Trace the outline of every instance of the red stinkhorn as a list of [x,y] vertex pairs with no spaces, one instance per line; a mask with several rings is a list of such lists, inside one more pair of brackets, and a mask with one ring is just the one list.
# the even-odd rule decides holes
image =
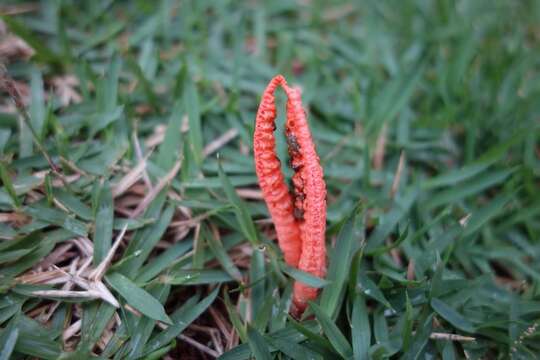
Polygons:
[[[256,171],[261,189],[275,227],[279,244],[287,264],[318,277],[323,278],[326,272],[326,254],[325,239],[326,217],[326,188],[320,163],[307,122],[306,115],[301,102],[300,90],[288,86],[283,76],[279,75],[271,80],[263,94],[257,114],[254,136],[254,150]],[[274,92],[279,85],[283,88],[288,98],[287,105],[286,135],[291,166],[294,171],[292,179],[293,188],[290,193],[285,181],[280,162],[275,152],[275,140],[274,136],[276,112]],[[307,305],[307,301],[315,299],[317,295],[317,289],[300,282],[295,282],[293,294],[293,303],[298,313],[303,312]]]

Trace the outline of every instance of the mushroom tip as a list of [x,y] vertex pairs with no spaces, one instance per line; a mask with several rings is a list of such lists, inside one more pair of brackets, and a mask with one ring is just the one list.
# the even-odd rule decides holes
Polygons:
[[271,82],[276,84],[277,85],[287,86],[287,84],[286,80],[284,76],[280,74],[277,74],[271,81]]

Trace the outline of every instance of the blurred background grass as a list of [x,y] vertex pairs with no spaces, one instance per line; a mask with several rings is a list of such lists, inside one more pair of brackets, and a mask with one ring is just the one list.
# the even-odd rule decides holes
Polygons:
[[[312,1],[67,1],[55,0],[38,2],[14,1],[1,4],[0,50],[3,94],[0,111],[0,326],[1,358],[161,358],[338,358],[517,358],[538,358],[540,310],[539,228],[540,1]],[[327,282],[284,267],[265,208],[258,191],[251,152],[255,113],[264,85],[278,72],[300,87],[328,186],[328,226],[329,268]],[[300,322],[288,317],[292,280],[296,278],[323,289],[319,301]],[[282,109],[278,121],[278,153],[286,159]]]

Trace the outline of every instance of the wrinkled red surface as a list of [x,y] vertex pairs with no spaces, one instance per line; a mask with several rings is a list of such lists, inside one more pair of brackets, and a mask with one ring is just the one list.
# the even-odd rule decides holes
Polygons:
[[[289,87],[282,76],[278,75],[271,80],[264,93],[257,113],[254,137],[254,148],[256,171],[261,189],[276,229],[279,245],[283,252],[287,264],[314,275],[323,278],[326,272],[326,255],[325,238],[326,216],[326,188],[323,177],[323,171],[310,132],[305,112],[302,106],[300,90]],[[289,193],[281,168],[281,161],[276,157],[274,136],[276,112],[274,92],[278,86],[282,86],[288,97],[287,106],[286,134],[291,165],[295,173],[292,178],[293,188]],[[294,286],[293,299],[295,311],[300,312],[304,311],[308,301],[316,298],[318,290],[297,281]]]

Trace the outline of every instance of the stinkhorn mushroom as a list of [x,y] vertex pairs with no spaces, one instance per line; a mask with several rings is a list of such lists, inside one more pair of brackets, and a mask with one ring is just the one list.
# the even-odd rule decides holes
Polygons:
[[[325,240],[326,218],[326,188],[320,163],[307,122],[306,114],[302,106],[300,90],[288,86],[283,76],[277,75],[270,82],[264,92],[257,112],[254,136],[254,151],[256,172],[263,195],[273,221],[279,245],[284,255],[285,261],[288,265],[321,278],[326,275],[326,253]],[[286,109],[287,116],[285,132],[291,166],[294,172],[291,192],[285,182],[285,177],[281,170],[281,163],[276,154],[274,137],[276,112],[274,92],[279,85],[283,88],[288,98]],[[308,301],[316,299],[317,289],[298,281],[294,284],[293,303],[295,312],[301,313],[305,310]]]

